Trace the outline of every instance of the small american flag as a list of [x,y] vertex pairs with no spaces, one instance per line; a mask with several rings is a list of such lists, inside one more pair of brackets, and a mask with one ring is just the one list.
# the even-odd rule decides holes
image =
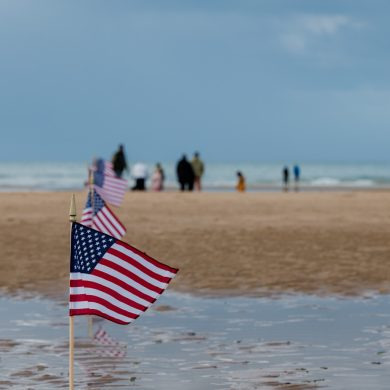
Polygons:
[[106,204],[99,194],[93,189],[89,191],[87,202],[81,218],[80,223],[88,227],[91,227],[97,230],[110,235],[118,239],[122,238],[126,234],[126,229],[113,212]]
[[128,324],[149,308],[164,291],[178,270],[163,264],[125,243],[105,234],[77,223],[73,223],[71,239],[70,292],[70,316],[81,315],[97,315],[120,324]]
[[111,162],[104,161],[103,159],[98,159],[95,163],[93,168],[94,172],[94,176],[93,180],[94,186],[96,190],[104,200],[116,206],[120,206],[123,200],[124,195],[128,187],[128,183],[126,179],[118,178],[113,170]]

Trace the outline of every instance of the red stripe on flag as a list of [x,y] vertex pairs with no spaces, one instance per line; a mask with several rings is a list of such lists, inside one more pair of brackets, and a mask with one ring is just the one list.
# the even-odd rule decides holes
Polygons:
[[170,272],[176,274],[178,271],[178,269],[173,268],[162,263],[154,259],[145,253],[140,251],[137,249],[126,243],[122,241],[117,241],[116,244],[121,246],[134,252],[148,261],[155,266],[159,268]]
[[113,276],[101,271],[94,269],[92,273],[91,274],[102,278],[115,284],[116,284],[121,287],[142,299],[151,303],[154,303],[156,299],[138,290],[132,286]]
[[109,212],[111,215],[115,220],[122,228],[125,232],[126,230],[126,229],[124,225],[123,225],[112,211],[108,206],[107,204],[105,207]]
[[106,252],[123,260],[132,265],[138,269],[152,278],[160,282],[167,283],[169,283],[171,279],[170,277],[165,277],[158,274],[154,272],[138,262],[138,261],[115,249],[111,248]]
[[110,217],[114,217],[114,216],[109,214],[109,213],[106,209],[106,207],[104,207],[100,212],[99,219],[102,220],[103,218],[103,216],[106,220],[106,224],[109,224],[110,230],[112,233],[111,235],[118,239],[122,237],[122,235],[121,233],[112,221]]
[[107,224],[100,215],[102,211],[101,211],[95,216],[95,220],[96,218],[104,228],[107,232],[108,230],[109,235],[114,236],[115,238],[121,237],[121,236],[117,231],[111,224]]
[[70,316],[83,315],[96,315],[121,325],[126,325],[131,323],[131,321],[127,322],[122,321],[117,319],[102,312],[96,309],[89,309],[85,308],[87,309],[70,309],[69,314]]
[[134,319],[138,318],[139,315],[133,313],[123,309],[111,303],[104,299],[94,295],[84,294],[72,294],[69,298],[70,302],[94,302],[99,304],[114,312],[126,317]]
[[110,295],[125,304],[139,310],[145,311],[148,308],[124,296],[112,289],[96,282],[87,281],[78,279],[70,281],[70,287],[82,287],[94,289],[101,291]]
[[104,265],[110,268],[115,270],[133,280],[146,288],[159,294],[161,294],[164,290],[159,287],[153,285],[135,274],[119,265],[103,257],[103,258],[99,263],[99,264]]

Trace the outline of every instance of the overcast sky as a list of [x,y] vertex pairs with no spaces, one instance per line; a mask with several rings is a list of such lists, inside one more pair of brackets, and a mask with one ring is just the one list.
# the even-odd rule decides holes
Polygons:
[[99,155],[109,157],[119,143],[124,142],[130,160],[173,161],[182,154],[199,150],[206,160],[218,162],[255,161],[390,161],[390,23],[390,0],[238,0],[202,1],[62,0],[0,0],[0,161],[84,161]]

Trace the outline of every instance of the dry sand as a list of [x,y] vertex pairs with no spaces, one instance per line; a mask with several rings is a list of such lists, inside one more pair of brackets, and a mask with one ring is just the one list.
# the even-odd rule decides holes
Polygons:
[[[347,192],[259,193],[127,193],[123,207],[114,210],[129,231],[124,240],[171,266],[181,268],[171,287],[176,290],[204,294],[239,294],[256,295],[289,292],[352,294],[358,294],[367,291],[390,292],[390,191],[353,191]],[[65,296],[68,284],[69,254],[69,231],[68,214],[70,193],[1,193],[0,198],[1,221],[0,226],[1,259],[0,264],[0,285],[10,293],[20,290]],[[86,197],[86,192],[76,193],[79,216]]]

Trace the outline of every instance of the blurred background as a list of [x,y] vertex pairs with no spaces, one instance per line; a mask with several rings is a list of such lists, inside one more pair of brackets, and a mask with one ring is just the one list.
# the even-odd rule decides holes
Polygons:
[[190,157],[198,150],[206,164],[205,184],[210,188],[231,188],[235,181],[235,170],[242,169],[253,187],[280,182],[282,165],[298,163],[302,166],[302,180],[311,185],[381,186],[390,184],[388,146],[390,139],[389,81],[387,76],[389,65],[387,16],[390,6],[387,1],[340,0],[316,1],[311,0],[211,1],[114,1],[21,1],[3,0],[0,4],[0,129],[0,185],[3,189],[13,187],[56,189],[82,186],[78,174],[95,155],[109,159],[119,143],[124,143],[129,162],[143,161],[151,166],[160,161],[166,166],[167,184],[174,181],[174,164],[185,152]]

